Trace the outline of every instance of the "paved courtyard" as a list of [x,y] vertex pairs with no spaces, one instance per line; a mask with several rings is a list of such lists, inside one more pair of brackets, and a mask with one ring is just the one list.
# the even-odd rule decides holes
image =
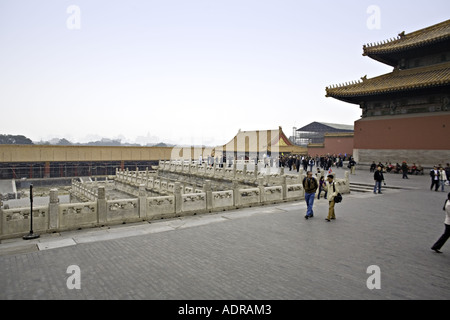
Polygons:
[[[443,254],[437,254],[429,249],[444,231],[444,213],[442,207],[450,187],[444,192],[429,191],[430,178],[426,175],[403,180],[400,175],[386,174],[386,180],[389,188],[381,195],[370,192],[354,192],[344,196],[343,202],[336,205],[336,221],[325,222],[328,205],[324,199],[316,200],[314,206],[314,219],[304,220],[306,209],[304,201],[291,202],[148,223],[140,223],[43,235],[37,240],[8,239],[0,242],[0,299],[184,299],[280,300],[331,299],[450,299],[450,242],[443,247]],[[372,184],[372,174],[365,170],[358,170],[350,179],[351,183]],[[366,282],[373,274],[367,272],[368,266],[379,266],[379,289],[369,289]],[[80,272],[67,272],[69,266],[76,266]],[[80,289],[69,289],[71,283],[79,283]],[[343,176],[343,170],[338,169],[337,176]],[[80,275],[72,282],[74,275]]]

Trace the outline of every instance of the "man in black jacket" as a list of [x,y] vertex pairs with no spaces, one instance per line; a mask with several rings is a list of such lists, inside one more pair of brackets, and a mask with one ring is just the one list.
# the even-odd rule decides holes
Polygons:
[[408,170],[408,166],[406,162],[404,161],[401,166],[402,174],[402,179],[408,179],[408,174],[407,176]]
[[435,187],[435,191],[438,191],[439,185],[439,171],[437,166],[433,166],[435,167],[430,171],[430,175],[432,182],[431,180],[431,185],[430,190],[432,190],[434,185]]
[[373,193],[374,192],[376,195],[376,191],[378,188],[378,194],[381,194],[381,183],[384,182],[384,176],[381,169],[381,166],[378,166],[377,170],[375,171],[374,176],[375,184]]
[[305,192],[305,200],[307,204],[307,212],[305,218],[306,219],[314,217],[313,212],[313,207],[315,196],[316,191],[318,187],[318,183],[316,179],[313,176],[312,172],[308,171],[306,176],[303,180],[303,185]]

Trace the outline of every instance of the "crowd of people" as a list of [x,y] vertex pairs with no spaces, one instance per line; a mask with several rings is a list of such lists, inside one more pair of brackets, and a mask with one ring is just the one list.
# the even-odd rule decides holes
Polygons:
[[281,167],[289,168],[289,172],[293,170],[298,172],[302,167],[304,171],[312,171],[314,167],[320,168],[326,171],[333,167],[339,168],[343,167],[343,162],[351,159],[351,156],[341,154],[308,156],[297,155],[280,155],[278,158],[278,166]]
[[382,172],[387,173],[394,173],[411,174],[416,175],[423,174],[424,170],[420,163],[417,166],[414,162],[410,167],[405,161],[400,164],[397,162],[394,166],[391,162],[387,162],[383,165],[380,161],[377,165],[374,160],[370,167],[370,172],[375,172],[375,171],[377,167],[381,167]]
[[[395,166],[389,162],[384,165],[380,162],[377,165],[374,160],[370,167],[370,172],[382,171],[380,173],[402,173],[402,179],[408,179],[408,174],[416,175],[420,174],[424,174],[424,169],[420,164],[416,165],[414,162],[410,167],[405,160],[401,165],[397,162]],[[444,191],[444,186],[450,184],[450,163],[447,163],[445,168],[440,164],[436,165],[431,169],[429,174],[431,178],[431,185],[430,190],[435,189],[436,192],[440,186],[442,191]]]
[[[248,157],[242,158],[252,163],[257,163],[262,160],[264,164],[264,167],[280,167],[289,168],[289,171],[295,171],[299,172],[300,168],[306,171],[315,167],[327,170],[332,167],[343,167],[343,162],[353,160],[353,158],[347,154],[343,155],[341,154],[308,156],[296,154],[280,154],[277,158],[264,154],[263,159],[254,157],[250,158]],[[203,159],[201,155],[199,158],[199,163],[206,163],[211,168],[216,162],[220,168],[225,166],[230,167],[234,162],[236,160],[234,156],[222,157],[209,155]]]

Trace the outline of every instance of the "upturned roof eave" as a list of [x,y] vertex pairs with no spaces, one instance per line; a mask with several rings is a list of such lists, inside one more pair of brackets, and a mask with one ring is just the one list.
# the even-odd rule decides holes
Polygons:
[[423,47],[431,46],[441,42],[450,40],[450,34],[448,31],[450,24],[450,19],[428,27],[406,34],[403,32],[394,38],[377,44],[367,44],[363,46],[363,56],[384,55],[399,53]]
[[380,90],[365,91],[350,93],[352,94],[341,94],[337,93],[327,92],[326,97],[330,97],[346,102],[355,104],[359,104],[364,101],[371,99],[376,96],[389,95],[398,94],[398,93],[415,91],[416,90],[421,90],[442,87],[450,87],[450,82],[446,83],[430,85],[425,85],[405,86],[397,88],[392,88]]

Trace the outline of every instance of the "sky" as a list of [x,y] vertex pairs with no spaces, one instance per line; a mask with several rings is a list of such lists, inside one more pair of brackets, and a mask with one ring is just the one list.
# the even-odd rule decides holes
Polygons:
[[35,141],[65,138],[73,142],[87,142],[104,138],[142,144],[163,142],[181,145],[197,145],[216,146],[229,142],[239,130],[272,130],[281,126],[286,135],[291,136],[294,127],[299,128],[314,121],[347,124],[352,124],[361,117],[360,106],[325,97],[325,88],[330,85],[357,80],[366,74],[368,78],[391,72],[392,68],[362,55],[363,45],[396,37],[402,31],[408,33],[450,19],[450,1],[382,0],[301,1],[297,0],[81,0],[0,0],[0,134],[21,134]]

